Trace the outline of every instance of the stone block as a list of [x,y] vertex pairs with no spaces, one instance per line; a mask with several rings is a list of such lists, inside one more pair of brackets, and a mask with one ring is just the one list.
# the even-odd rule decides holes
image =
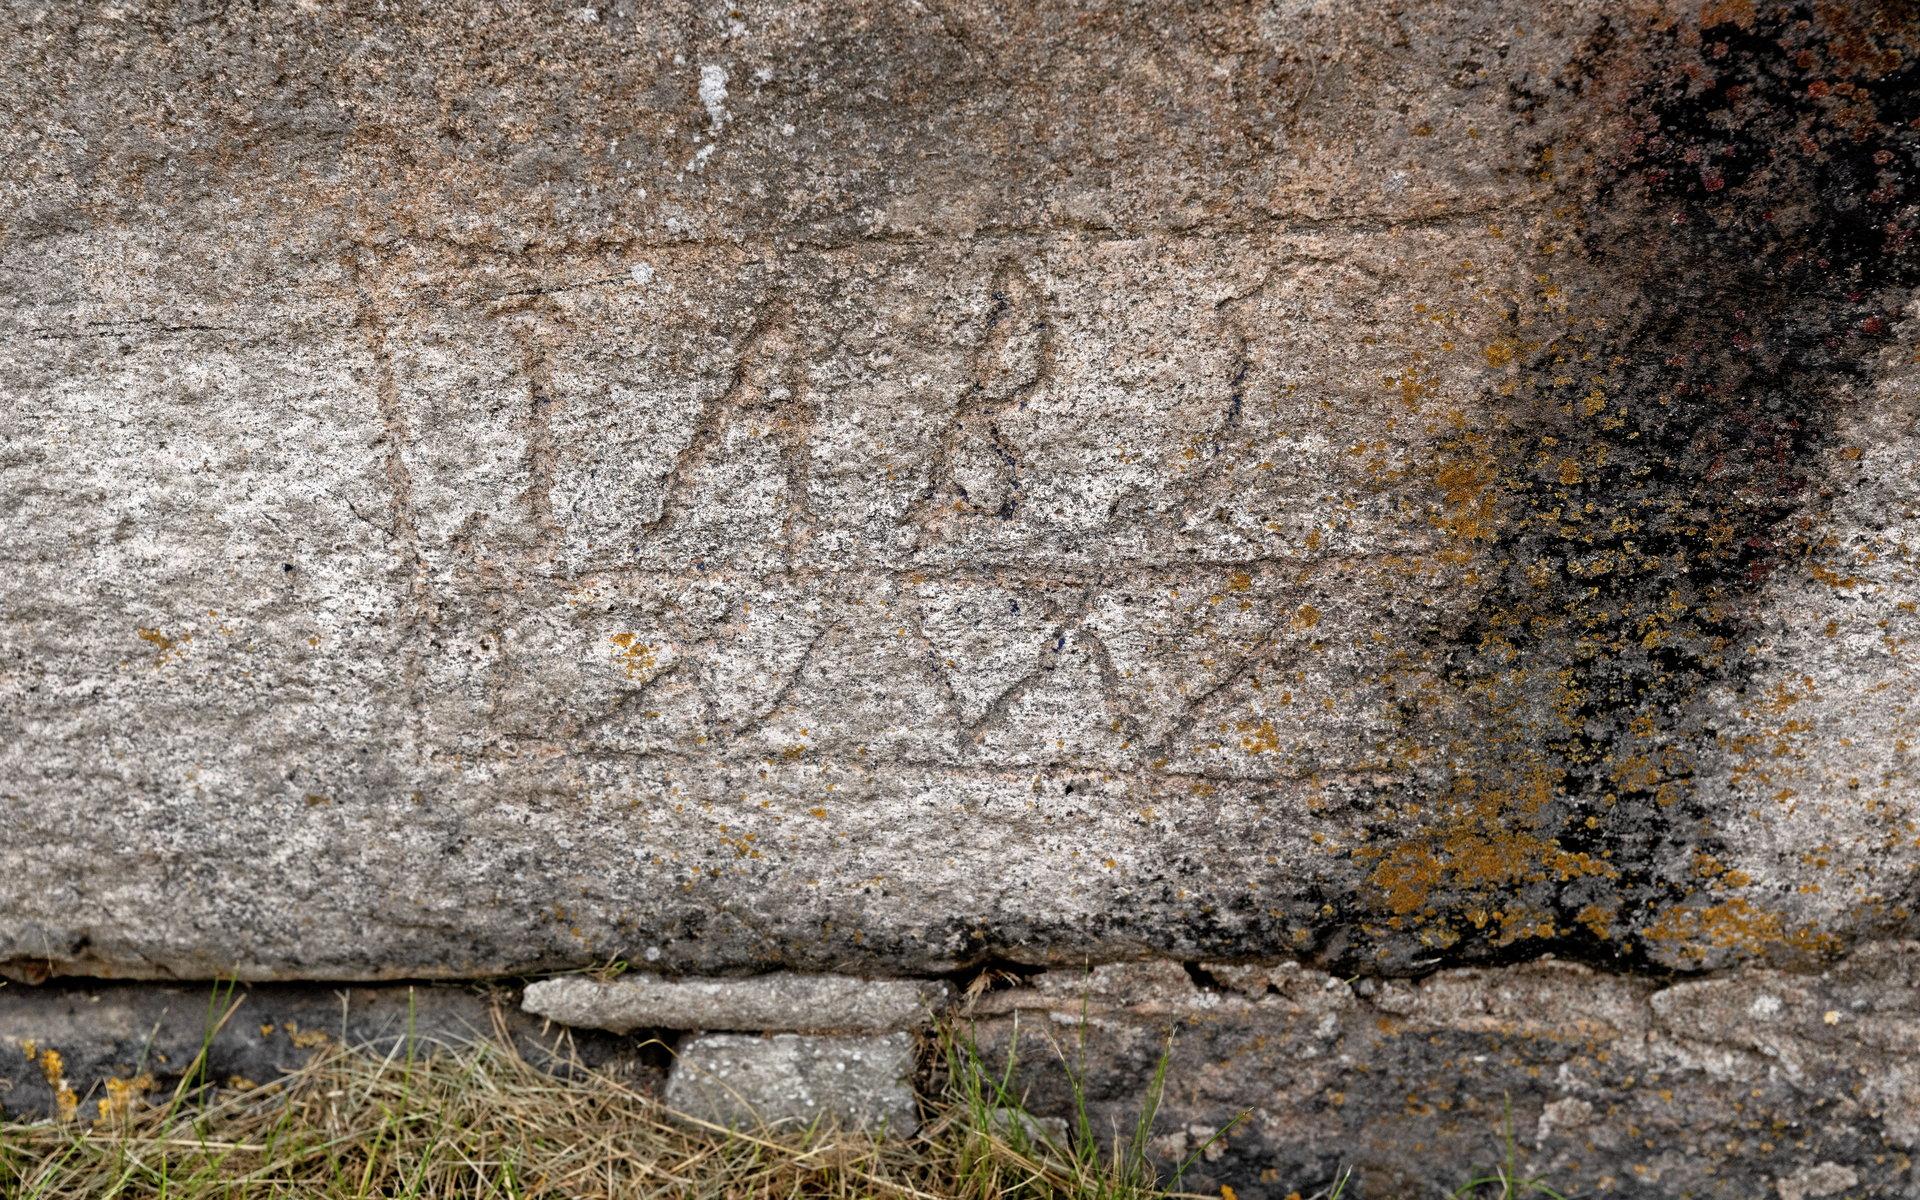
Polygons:
[[572,975],[533,983],[524,992],[523,1009],[566,1025],[623,1033],[640,1028],[683,1030],[818,1033],[882,1033],[928,1026],[948,998],[950,987],[938,981],[782,973],[736,979],[668,979],[637,972],[606,980]]
[[771,1125],[842,1127],[909,1137],[919,1126],[912,1080],[916,1065],[914,1037],[908,1033],[862,1037],[834,1037],[785,1034],[766,1036],[703,1034],[680,1045],[664,1094],[669,1107],[714,1124],[749,1130]]

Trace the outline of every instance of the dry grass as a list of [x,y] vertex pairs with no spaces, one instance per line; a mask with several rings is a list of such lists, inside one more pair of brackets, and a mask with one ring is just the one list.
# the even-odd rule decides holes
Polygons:
[[[1095,1129],[1067,1050],[1049,1045],[1078,1111],[1067,1137],[1048,1136],[1015,1089],[1015,1054],[991,1070],[971,1043],[947,1030],[938,1039],[922,1129],[913,1139],[885,1141],[834,1128],[733,1130],[670,1111],[652,1094],[613,1074],[571,1062],[564,1077],[522,1058],[506,1032],[452,1046],[408,1041],[385,1056],[334,1044],[293,1075],[266,1088],[235,1091],[205,1085],[206,1048],[239,1004],[209,1023],[207,1040],[166,1104],[120,1107],[90,1126],[71,1122],[0,1124],[0,1200],[294,1200],[370,1200],[374,1198],[712,1198],[728,1200],[1220,1200],[1179,1191],[1180,1171],[1163,1179],[1146,1153],[1171,1054],[1163,1054],[1130,1129]],[[1502,1126],[1505,1160],[1449,1193],[1450,1200],[1568,1200],[1550,1185],[1519,1171],[1510,1112]],[[1341,1200],[1353,1172],[1343,1168],[1334,1183],[1306,1200]],[[213,1018],[232,991],[216,992]]]
[[192,1070],[169,1102],[92,1125],[46,1124],[0,1126],[0,1194],[10,1198],[163,1197],[169,1200],[345,1200],[350,1197],[709,1197],[748,1200],[778,1197],[899,1197],[914,1200],[1143,1199],[1178,1195],[1146,1162],[1143,1138],[1159,1096],[1147,1096],[1138,1137],[1100,1153],[1092,1136],[1055,1146],[1018,1116],[1007,1073],[990,1074],[966,1045],[946,1038],[935,1099],[923,1132],[911,1141],[886,1143],[830,1129],[740,1132],[670,1114],[655,1098],[610,1075],[582,1069],[565,1081],[523,1060],[503,1038],[461,1046],[399,1051],[385,1057],[344,1049],[329,1051],[274,1089],[239,1093],[199,1088]]

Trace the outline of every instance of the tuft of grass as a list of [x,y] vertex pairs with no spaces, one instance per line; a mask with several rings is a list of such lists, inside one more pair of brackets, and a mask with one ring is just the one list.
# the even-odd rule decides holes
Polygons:
[[[912,1200],[1162,1200],[1183,1195],[1154,1172],[1146,1150],[1166,1069],[1165,1055],[1130,1136],[1105,1144],[1095,1135],[1076,1076],[1077,1127],[1064,1136],[1027,1112],[1013,1086],[1014,1061],[992,1071],[972,1044],[951,1031],[941,1033],[934,1097],[920,1135],[905,1141],[884,1141],[836,1128],[732,1130],[669,1111],[655,1097],[612,1075],[575,1064],[573,1079],[561,1079],[522,1058],[504,1035],[461,1045],[417,1046],[410,1038],[385,1055],[334,1046],[273,1086],[240,1092],[209,1085],[202,1052],[165,1103],[113,1114],[92,1125],[51,1122],[0,1126],[0,1196],[53,1200],[87,1197],[169,1200],[361,1200],[375,1198],[710,1197],[729,1200],[896,1197]],[[236,1007],[230,996],[216,995],[210,1005],[207,1042]]]
[[942,1031],[938,1059],[946,1071],[943,1124],[960,1131],[951,1172],[962,1185],[956,1194],[972,1197],[1073,1196],[1096,1200],[1132,1200],[1175,1195],[1188,1168],[1248,1114],[1238,1114],[1179,1163],[1169,1180],[1162,1181],[1148,1153],[1171,1059],[1171,1035],[1159,1056],[1131,1128],[1123,1136],[1102,1136],[1088,1108],[1082,1063],[1070,1061],[1058,1045],[1052,1047],[1063,1068],[1072,1104],[1071,1122],[1060,1130],[1032,1117],[1014,1085],[1019,1058],[1019,1025],[1015,1023],[1003,1067],[991,1070],[974,1045],[950,1029]]
[[1518,1169],[1518,1153],[1512,1130],[1511,1098],[1506,1103],[1502,1126],[1504,1154],[1500,1164],[1476,1175],[1450,1193],[1450,1200],[1520,1200],[1527,1197],[1542,1197],[1546,1200],[1570,1200],[1539,1177],[1522,1176]]

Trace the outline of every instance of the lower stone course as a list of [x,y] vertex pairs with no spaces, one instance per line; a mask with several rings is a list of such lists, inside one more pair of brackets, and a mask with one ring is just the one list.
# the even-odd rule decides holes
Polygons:
[[[1419,980],[1342,979],[1304,966],[1151,961],[1017,975],[995,970],[960,998],[950,1016],[996,1072],[1012,1053],[1027,1111],[1047,1129],[1080,1128],[1076,1080],[1093,1136],[1106,1142],[1130,1134],[1163,1055],[1169,1060],[1150,1151],[1166,1167],[1197,1155],[1181,1187],[1260,1200],[1313,1195],[1351,1166],[1350,1200],[1446,1194],[1476,1171],[1505,1161],[1570,1195],[1805,1200],[1920,1196],[1920,942],[1877,942],[1813,975],[1752,968],[1675,980],[1611,975],[1560,961],[1443,971]],[[514,989],[394,986],[340,989],[273,985],[243,989],[238,1007],[208,1042],[210,1077],[239,1087],[266,1083],[334,1040],[389,1050],[407,1035],[449,1043],[504,1030],[531,1058],[566,1071],[566,1051],[661,1090],[672,1106],[715,1123],[830,1120],[903,1134],[917,1127],[915,1031],[853,1037],[703,1033],[669,1048],[645,1029],[624,1036],[547,1024],[518,1010]],[[163,1094],[189,1065],[226,1005],[202,985],[68,984],[0,989],[0,1108],[11,1116],[97,1116],[100,1104],[145,1088]],[[768,976],[747,986],[780,990],[792,982]]]
[[1609,975],[1562,962],[1440,972],[1419,981],[1346,981],[1302,967],[1142,963],[1045,974],[979,998],[969,1025],[989,1064],[1015,1051],[1030,1110],[1056,1116],[1075,1110],[1062,1063],[1076,1064],[1094,1131],[1108,1138],[1129,1133],[1162,1054],[1171,1056],[1153,1151],[1166,1164],[1199,1155],[1182,1187],[1204,1193],[1228,1184],[1242,1200],[1280,1200],[1328,1186],[1345,1166],[1357,1168],[1344,1196],[1364,1200],[1446,1194],[1512,1152],[1519,1173],[1544,1178],[1566,1195],[1717,1198],[1920,1197],[1913,1154],[1920,1131],[1920,943],[1873,943],[1819,975],[1751,970],[1675,982]]
[[527,1058],[564,1074],[574,1061],[658,1085],[667,1055],[659,1046],[589,1030],[560,1030],[516,1009],[506,988],[388,985],[367,987],[257,985],[230,991],[220,986],[67,982],[34,987],[0,986],[0,1112],[10,1117],[72,1116],[93,1120],[116,1097],[168,1094],[205,1045],[207,1079],[228,1086],[268,1085],[308,1061],[317,1051],[341,1043],[386,1054],[410,1036],[422,1045],[456,1044],[505,1034]]

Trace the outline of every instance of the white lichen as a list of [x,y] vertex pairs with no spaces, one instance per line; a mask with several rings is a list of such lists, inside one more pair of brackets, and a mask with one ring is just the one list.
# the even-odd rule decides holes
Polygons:
[[701,65],[698,95],[709,117],[711,130],[717,133],[729,119],[725,104],[728,95],[727,83],[728,77],[726,70],[719,65],[710,63]]

